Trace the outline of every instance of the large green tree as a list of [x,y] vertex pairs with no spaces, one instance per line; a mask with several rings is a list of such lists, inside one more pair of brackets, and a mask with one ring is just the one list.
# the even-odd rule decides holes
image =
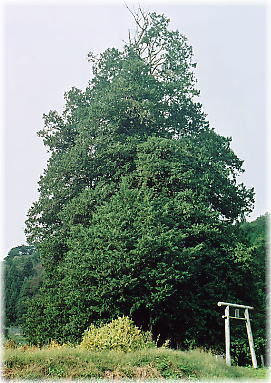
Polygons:
[[84,92],[74,88],[65,94],[66,105],[62,116],[53,110],[44,116],[46,127],[39,133],[51,154],[47,168],[39,183],[40,198],[30,209],[27,224],[28,237],[40,250],[46,270],[46,280],[42,294],[31,307],[26,318],[25,329],[33,341],[42,343],[51,339],[76,341],[91,321],[106,321],[120,314],[130,315],[141,327],[153,329],[153,334],[171,338],[173,344],[213,344],[220,331],[220,313],[215,311],[216,302],[221,299],[250,300],[250,288],[239,255],[238,238],[238,223],[252,207],[254,193],[236,180],[242,169],[242,163],[230,148],[230,139],[218,135],[209,125],[198,101],[192,50],[183,34],[168,29],[169,20],[165,16],[141,12],[134,14],[137,30],[121,50],[110,48],[97,57],[92,54],[88,55],[93,65],[93,76]]

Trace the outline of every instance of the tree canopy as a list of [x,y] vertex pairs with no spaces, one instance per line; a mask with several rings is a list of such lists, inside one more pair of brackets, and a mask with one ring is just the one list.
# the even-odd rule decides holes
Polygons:
[[90,323],[106,322],[120,315],[129,315],[142,329],[151,329],[154,335],[161,334],[161,339],[170,338],[173,345],[213,345],[222,333],[220,315],[214,308],[218,300],[250,301],[251,289],[240,253],[239,224],[253,208],[253,191],[238,181],[238,175],[243,171],[242,162],[230,148],[231,139],[219,135],[210,127],[201,105],[197,100],[199,93],[196,87],[192,49],[184,35],[169,29],[169,20],[163,15],[142,12],[134,13],[137,29],[124,45],[122,50],[111,48],[99,55],[88,54],[92,65],[92,77],[85,91],[73,88],[65,94],[66,105],[62,115],[53,110],[44,116],[45,127],[39,133],[51,154],[47,167],[39,182],[39,198],[30,209],[27,222],[28,239],[40,250],[47,277],[40,295],[31,306],[26,317],[25,330],[33,342],[43,343],[52,338],[61,341],[77,341]]

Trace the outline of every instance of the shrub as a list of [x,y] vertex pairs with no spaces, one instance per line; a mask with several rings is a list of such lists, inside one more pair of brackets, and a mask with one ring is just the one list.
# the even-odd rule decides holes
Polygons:
[[134,325],[133,321],[127,317],[120,317],[107,324],[103,325],[100,327],[95,327],[92,323],[89,328],[89,329],[85,331],[80,347],[90,350],[109,350],[109,349],[121,351],[131,351],[156,347],[155,343],[152,340],[150,332],[144,332]]
[[65,343],[61,344],[59,343],[55,340],[51,340],[49,344],[45,347],[50,350],[53,349],[60,349],[69,347],[69,345]]
[[17,346],[16,342],[12,339],[8,339],[4,344],[4,347],[7,349],[15,349]]

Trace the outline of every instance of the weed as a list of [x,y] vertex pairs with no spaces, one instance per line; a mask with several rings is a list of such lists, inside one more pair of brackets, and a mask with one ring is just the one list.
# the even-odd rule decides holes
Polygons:
[[52,366],[54,367],[49,366],[48,371],[48,375],[54,377],[63,377],[65,373],[65,370],[61,368],[59,368]]

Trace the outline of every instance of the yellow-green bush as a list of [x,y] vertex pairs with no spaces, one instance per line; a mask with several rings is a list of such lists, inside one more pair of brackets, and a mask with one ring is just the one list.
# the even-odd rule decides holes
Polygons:
[[80,347],[90,350],[106,350],[131,351],[149,348],[156,347],[155,343],[152,341],[150,332],[143,332],[137,327],[135,325],[132,320],[127,317],[120,317],[107,324],[96,328],[92,323],[87,331],[85,331]]

